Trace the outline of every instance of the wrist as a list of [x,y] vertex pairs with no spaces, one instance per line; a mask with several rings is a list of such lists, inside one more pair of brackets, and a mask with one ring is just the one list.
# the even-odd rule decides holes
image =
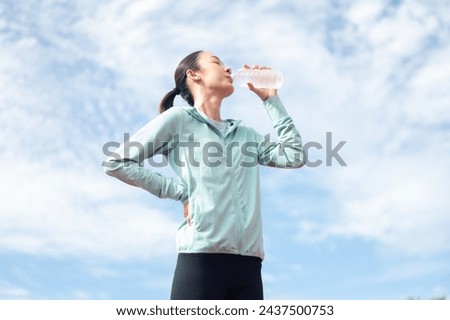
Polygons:
[[260,98],[263,100],[261,101],[265,101],[271,98],[272,97],[277,95],[277,90],[275,89],[273,90],[271,90],[260,96]]
[[271,94],[264,97],[261,97],[262,101],[265,102],[266,102],[271,99],[277,96],[277,94]]

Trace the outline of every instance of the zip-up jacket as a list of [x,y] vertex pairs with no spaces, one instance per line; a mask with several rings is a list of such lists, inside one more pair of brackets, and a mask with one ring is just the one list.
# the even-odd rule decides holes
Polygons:
[[[131,185],[143,188],[157,197],[178,200],[185,204],[189,201],[190,225],[183,221],[177,231],[177,251],[185,253],[225,253],[264,257],[260,196],[259,165],[286,168],[298,168],[302,166],[304,158],[302,142],[300,135],[278,96],[274,96],[263,102],[277,134],[277,142],[271,142],[269,135],[263,136],[251,128],[241,125],[239,121],[230,119],[224,120],[225,127],[221,131],[214,123],[203,115],[195,107],[172,107],[149,122],[126,142],[120,146],[104,164],[105,172]],[[178,179],[165,176],[145,166],[145,160],[157,154],[163,155],[177,175]]]

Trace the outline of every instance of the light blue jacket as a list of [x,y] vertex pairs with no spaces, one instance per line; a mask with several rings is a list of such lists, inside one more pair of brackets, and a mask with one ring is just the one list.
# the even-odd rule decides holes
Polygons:
[[[148,123],[117,150],[104,164],[106,173],[134,186],[140,187],[161,198],[170,198],[184,203],[189,202],[191,226],[184,221],[179,227],[177,234],[177,252],[190,253],[225,253],[264,257],[260,196],[259,165],[287,168],[300,168],[303,164],[304,156],[302,143],[300,135],[278,96],[273,96],[263,103],[277,133],[277,142],[271,142],[268,135],[264,136],[234,120],[224,120],[226,125],[223,131],[193,107],[172,107]],[[144,166],[145,160],[157,154],[163,154],[179,179],[167,177]]]

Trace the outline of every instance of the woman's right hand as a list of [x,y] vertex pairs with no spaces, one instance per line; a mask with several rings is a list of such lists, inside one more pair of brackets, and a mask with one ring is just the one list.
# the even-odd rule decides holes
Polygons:
[[189,206],[189,202],[188,202],[183,206],[184,208],[184,217],[186,221],[189,226],[191,225],[190,214]]
[[[264,101],[273,96],[277,95],[277,89],[257,88],[256,89],[252,83],[248,83],[248,88],[253,92],[263,101]],[[254,64],[251,68],[249,65],[245,64],[243,65],[244,69],[251,69],[266,70],[270,70],[271,68],[270,67],[255,65]]]

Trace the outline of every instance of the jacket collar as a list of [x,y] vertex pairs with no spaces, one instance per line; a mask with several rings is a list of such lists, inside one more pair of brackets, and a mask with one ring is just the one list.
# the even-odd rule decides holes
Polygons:
[[[195,107],[189,107],[180,107],[189,114],[200,122],[208,124],[214,131],[220,135],[222,135],[218,129],[203,117]],[[230,133],[236,129],[236,128],[241,122],[240,120],[228,119],[224,119],[226,120],[222,120],[227,124],[226,134],[225,132],[225,137],[229,135]]]

